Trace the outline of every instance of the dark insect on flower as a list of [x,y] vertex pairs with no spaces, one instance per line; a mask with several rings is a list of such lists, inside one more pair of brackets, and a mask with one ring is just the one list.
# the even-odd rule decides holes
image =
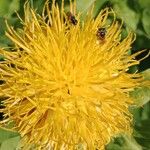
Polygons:
[[69,88],[67,93],[70,95],[70,91]]
[[97,35],[98,39],[103,40],[105,39],[106,33],[107,32],[105,28],[98,28],[96,35]]
[[73,24],[73,25],[77,25],[78,22],[75,17],[71,12],[67,12],[67,15],[69,22]]

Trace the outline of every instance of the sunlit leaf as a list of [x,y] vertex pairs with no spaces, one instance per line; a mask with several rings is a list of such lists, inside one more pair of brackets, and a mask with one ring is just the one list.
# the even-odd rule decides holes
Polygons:
[[11,3],[9,1],[9,10],[8,12],[11,16],[15,11],[19,10],[19,8],[20,0],[12,0]]
[[19,134],[15,132],[8,131],[1,129],[0,130],[0,143],[5,142],[3,141],[7,140],[11,138],[15,138],[13,137],[19,136]]
[[127,26],[133,30],[136,30],[138,22],[139,22],[139,14],[137,13],[133,10],[127,5],[127,0],[118,1],[116,0],[114,2],[114,9],[117,14],[117,16],[119,16],[127,25]]
[[130,95],[134,100],[137,106],[141,106],[148,102],[150,99],[150,87],[143,86],[145,87],[138,88],[134,90],[134,91],[130,93]]
[[[134,99],[135,103],[139,106],[141,106],[145,104],[149,101],[150,101],[150,82],[148,81],[149,85],[138,88],[136,88],[132,93],[131,91],[130,96]],[[148,80],[150,80],[150,69],[149,69],[145,71],[144,71],[141,73],[143,76],[146,82],[147,79]]]
[[146,69],[148,70],[142,72],[141,74],[142,74],[145,80],[150,80],[150,69]]
[[99,11],[100,13],[101,8],[106,1],[107,0],[96,0],[94,4],[93,16],[94,18],[97,14],[98,16]]
[[19,9],[19,0],[11,0],[13,1],[7,0],[0,0],[0,16],[8,18],[10,18],[13,13]]
[[88,11],[93,5],[96,0],[76,0],[77,7],[77,11],[81,13],[82,14],[81,18],[82,16],[82,20],[84,18]]
[[15,136],[17,137],[10,138],[1,143],[0,148],[2,150],[16,150],[18,143],[20,139],[20,137],[19,136]]

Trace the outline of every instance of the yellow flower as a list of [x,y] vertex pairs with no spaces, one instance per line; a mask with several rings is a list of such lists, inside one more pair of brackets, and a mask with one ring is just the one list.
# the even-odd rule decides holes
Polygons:
[[0,50],[0,54],[5,56],[5,61],[0,62],[0,80],[6,81],[0,87],[0,96],[6,98],[3,102],[5,107],[3,111],[5,115],[5,119],[1,122],[1,127],[10,121],[14,121],[14,130],[19,132],[22,138],[21,142],[24,149],[28,149],[34,145],[39,149],[46,149],[53,148],[57,150],[62,149],[78,149],[81,145],[83,149],[95,150],[96,148],[102,150],[106,144],[110,141],[111,137],[121,132],[132,133],[131,125],[132,117],[127,107],[133,103],[128,93],[140,84],[141,79],[139,74],[130,74],[127,72],[130,66],[140,63],[134,59],[137,54],[131,55],[127,55],[135,38],[133,34],[129,33],[127,37],[122,39],[121,35],[122,27],[120,23],[115,19],[108,25],[108,15],[114,15],[113,11],[106,8],[100,12],[96,19],[92,19],[92,12],[89,12],[84,22],[80,22],[80,14],[75,16],[75,5],[70,4],[70,13],[65,13],[63,4],[60,10],[53,0],[52,8],[48,9],[48,4],[45,4],[43,16],[37,15],[35,11],[27,7],[25,11],[25,19],[21,21],[23,25],[23,30],[15,31],[12,27],[8,27],[8,33],[5,34],[14,42],[13,51]]

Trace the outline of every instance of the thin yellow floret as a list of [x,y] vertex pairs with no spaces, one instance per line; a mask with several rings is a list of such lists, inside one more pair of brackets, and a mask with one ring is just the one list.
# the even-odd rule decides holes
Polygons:
[[[22,19],[23,29],[17,32],[13,28],[8,26],[8,31],[6,34],[14,43],[14,51],[10,51],[0,50],[0,54],[5,55],[5,61],[0,62],[0,79],[6,82],[0,85],[0,96],[5,97],[4,104],[5,108],[2,110],[5,114],[6,118],[2,123],[4,125],[10,121],[14,121],[14,130],[18,131],[21,135],[23,148],[28,149],[34,145],[40,149],[44,149],[53,148],[57,150],[62,149],[78,149],[80,145],[84,149],[95,150],[96,148],[102,150],[106,144],[110,141],[111,137],[121,132],[132,133],[131,125],[132,117],[127,107],[133,103],[128,93],[140,84],[141,79],[139,74],[130,74],[127,72],[131,66],[140,63],[134,59],[137,54],[129,55],[128,53],[134,40],[134,36],[131,32],[124,40],[121,36],[122,26],[116,19],[108,26],[107,21],[109,15],[114,15],[113,11],[106,8],[100,12],[96,19],[93,19],[90,11],[85,21],[80,23],[80,15],[75,16],[78,21],[77,25],[71,24],[67,19],[67,15],[64,11],[63,4],[61,11],[54,1],[50,10],[47,3],[44,10],[48,13],[43,12],[43,16],[38,16],[34,10],[26,8],[24,22]],[[104,40],[100,40],[96,35],[98,28],[106,28],[107,32]],[[71,12],[74,14],[73,4],[71,2]]]

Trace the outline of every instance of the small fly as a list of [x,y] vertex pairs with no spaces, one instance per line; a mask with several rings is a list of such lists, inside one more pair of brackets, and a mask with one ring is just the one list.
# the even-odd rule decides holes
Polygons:
[[68,19],[71,24],[76,25],[77,25],[78,22],[74,15],[70,12],[67,12]]
[[105,41],[105,37],[107,32],[105,28],[98,28],[96,35],[98,38],[98,39],[103,41],[104,39]]

